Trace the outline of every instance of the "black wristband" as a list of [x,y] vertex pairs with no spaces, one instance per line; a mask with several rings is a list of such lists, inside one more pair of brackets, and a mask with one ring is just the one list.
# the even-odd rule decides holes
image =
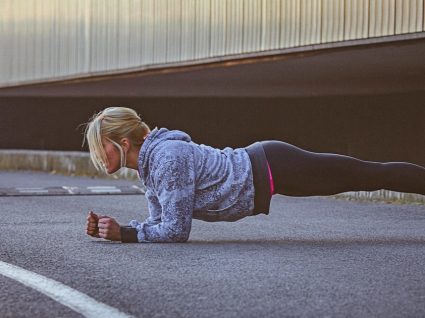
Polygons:
[[137,230],[134,228],[130,226],[121,226],[120,229],[121,241],[124,243],[136,243],[138,242],[137,235]]

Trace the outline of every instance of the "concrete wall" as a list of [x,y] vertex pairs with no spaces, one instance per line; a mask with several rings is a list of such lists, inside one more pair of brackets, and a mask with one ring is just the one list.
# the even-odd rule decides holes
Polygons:
[[94,112],[111,105],[117,105],[133,107],[142,115],[144,120],[152,127],[158,126],[184,130],[190,134],[195,142],[203,143],[222,148],[226,146],[241,147],[262,139],[281,139],[313,151],[324,152],[335,152],[359,157],[367,160],[390,161],[409,161],[425,166],[425,91],[414,94],[392,94],[372,96],[360,96],[293,98],[106,98],[80,98],[60,97],[56,98],[36,97],[0,97],[0,148],[9,149],[81,150],[82,129],[79,125],[87,121]]

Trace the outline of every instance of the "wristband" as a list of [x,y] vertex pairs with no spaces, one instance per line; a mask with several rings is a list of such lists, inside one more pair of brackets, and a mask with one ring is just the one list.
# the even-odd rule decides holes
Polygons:
[[120,226],[120,228],[121,242],[126,243],[138,243],[137,234],[137,230],[134,228],[130,226]]

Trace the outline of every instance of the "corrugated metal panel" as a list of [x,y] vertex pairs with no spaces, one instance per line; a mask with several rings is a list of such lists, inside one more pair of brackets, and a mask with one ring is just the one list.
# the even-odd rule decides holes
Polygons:
[[[12,60],[11,67],[12,74],[12,78],[16,80],[22,78],[27,78],[32,79],[31,75],[26,72],[27,67],[25,65],[27,61],[25,56],[27,47],[26,48],[27,33],[27,25],[23,23],[26,17],[18,12],[21,11],[22,3],[19,7],[17,6],[11,5],[10,14],[15,18],[12,22],[12,35],[9,39],[11,43],[10,42],[11,52],[10,57]],[[21,19],[19,19],[19,15],[21,15]],[[7,43],[4,47],[8,47]]]
[[301,16],[301,4],[299,0],[282,0],[281,9],[281,27],[280,46],[283,48],[295,47],[300,45]]
[[221,56],[330,42],[424,31],[424,0],[107,0],[0,0],[1,7],[0,14],[0,85],[105,72],[128,68],[146,67],[151,65]]
[[417,2],[416,21],[415,32],[419,32],[423,30],[423,23],[424,11],[424,7],[425,5],[423,0],[418,0],[415,2]]
[[[7,17],[11,15],[11,5],[8,1],[0,12],[0,35],[3,34],[3,36],[0,36],[0,61],[12,61],[12,51],[10,45],[13,42],[11,41],[13,34],[13,27],[12,23],[8,23]],[[0,74],[8,75],[10,80],[12,80],[12,69],[11,71],[12,64],[0,62]],[[0,81],[5,80],[4,76],[0,77]]]
[[423,0],[412,0],[408,1],[402,0],[396,0],[396,24],[395,33],[398,34],[413,32],[418,32],[423,30],[423,16],[424,4]]
[[368,37],[369,15],[369,0],[346,0],[345,5],[345,16],[344,39],[347,40],[366,38]]
[[344,20],[345,2],[340,0],[323,0],[322,9],[322,36],[321,34],[322,43],[329,42],[340,41],[344,39]]
[[195,58],[195,41],[196,19],[195,21],[196,13],[196,0],[187,0],[181,2],[181,13],[182,11],[181,20],[181,57],[180,55],[181,60],[190,60]]
[[167,62],[180,61],[181,57],[180,55],[181,49],[181,24],[182,20],[181,13],[181,2],[183,1],[168,0],[166,9],[167,21],[167,41],[166,60]]
[[210,56],[211,46],[211,25],[212,25],[210,13],[211,11],[211,0],[205,0],[203,1],[196,1],[196,12],[195,35],[195,54],[197,59]]
[[225,44],[226,50],[226,54],[237,54],[242,52],[243,40],[243,0],[233,0],[231,1],[227,1],[226,10],[226,30],[225,37],[226,39]]
[[261,12],[261,7],[262,3],[256,0],[244,0],[243,17],[243,52],[250,52],[254,51],[260,47],[261,41],[261,15],[258,13]]
[[90,23],[91,23],[91,32],[90,36],[91,40],[91,71],[94,72],[106,68],[108,64],[108,55],[113,53],[112,52],[115,48],[110,49],[107,47],[108,27],[104,25],[107,18],[106,15],[106,6],[103,5],[101,1],[97,0],[92,1],[92,8],[93,12]]
[[322,5],[320,0],[301,0],[301,16],[300,45],[307,45],[321,43],[321,13]]
[[211,40],[210,54],[213,56],[220,56],[225,55],[226,51],[226,24],[227,20],[226,9],[226,0],[211,0],[211,35],[210,42]]
[[396,4],[397,4],[396,26],[396,31],[395,29],[396,34],[405,33],[403,32],[408,32],[409,26],[409,4],[407,1],[403,0],[397,0]]
[[140,1],[134,0],[130,0],[128,6],[128,36],[129,40],[128,51],[128,59],[127,63],[128,67],[135,65],[140,65],[142,60],[142,26],[143,28],[142,19],[142,6]]
[[118,66],[120,57],[119,54],[119,50],[120,42],[124,42],[128,37],[127,35],[125,39],[119,39],[119,31],[121,26],[119,24],[119,14],[122,14],[119,10],[119,4],[120,0],[108,0],[108,7],[104,10],[105,18],[102,22],[103,27],[106,29],[106,33],[105,44],[107,54],[106,55],[106,63],[105,68],[108,69],[113,68]]
[[268,0],[263,2],[262,9],[262,34],[261,49],[264,50],[276,49],[280,47],[280,12],[281,0]]
[[[46,63],[43,57],[44,49],[48,43],[48,38],[45,36],[39,41],[35,45],[33,50],[34,64],[33,66],[34,74],[41,74],[42,76],[45,74],[45,70],[47,70]],[[44,22],[42,18],[41,18],[43,14],[43,10],[46,9],[44,5],[35,6],[34,23],[34,39],[36,39],[38,34],[42,34],[45,28],[43,24]]]
[[168,0],[156,0],[153,2],[154,8],[154,20],[153,45],[154,47],[153,62],[157,64],[167,63],[167,6]]
[[154,63],[154,37],[155,19],[154,0],[145,0],[141,2],[141,17],[142,21],[141,26],[141,65],[150,65]]
[[371,37],[380,36],[393,35],[395,31],[395,0],[370,0],[370,19],[369,36]]
[[116,39],[118,44],[118,59],[117,63],[119,68],[128,68],[135,64],[132,59],[131,55],[133,51],[133,45],[137,44],[140,32],[134,23],[136,21],[133,18],[134,11],[133,13],[130,9],[134,9],[132,0],[118,2],[117,25],[117,30],[118,38]]

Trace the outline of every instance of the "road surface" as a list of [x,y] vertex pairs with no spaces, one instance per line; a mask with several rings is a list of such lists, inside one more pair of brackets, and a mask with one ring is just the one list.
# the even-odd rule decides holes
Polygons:
[[[112,309],[123,316],[144,317],[425,317],[425,206],[346,201],[329,198],[291,198],[277,195],[272,199],[271,214],[247,218],[234,223],[210,223],[194,220],[189,241],[183,244],[124,244],[94,239],[85,235],[85,218],[89,209],[113,216],[122,224],[132,219],[144,219],[148,214],[146,200],[142,194],[116,195],[87,195],[0,196],[0,317],[89,317],[91,312]],[[89,187],[131,187],[135,183],[123,180],[110,180],[60,176],[31,172],[0,172],[0,188]],[[51,282],[58,282],[52,288],[64,297],[55,300],[36,288],[45,286],[39,282],[33,287],[16,279],[30,279],[34,273]],[[74,308],[66,302],[66,295],[71,295],[66,287],[88,298],[85,311]],[[90,299],[94,307],[87,307]],[[22,274],[19,269],[29,271]],[[18,278],[11,278],[14,272]]]

